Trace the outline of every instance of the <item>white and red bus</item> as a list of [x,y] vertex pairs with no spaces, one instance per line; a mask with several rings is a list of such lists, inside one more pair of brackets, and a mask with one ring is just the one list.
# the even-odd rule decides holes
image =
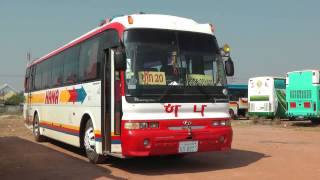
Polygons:
[[75,146],[85,149],[87,156],[91,162],[100,163],[106,156],[127,157],[135,157],[161,155],[172,155],[196,152],[227,150],[231,149],[232,133],[228,111],[228,97],[226,93],[226,75],[233,75],[233,64],[231,59],[223,60],[222,53],[215,38],[212,25],[208,24],[201,24],[189,19],[166,15],[144,14],[132,14],[114,18],[67,44],[32,62],[26,69],[25,88],[26,102],[24,108],[25,124],[32,128],[36,140],[41,141],[48,137]]

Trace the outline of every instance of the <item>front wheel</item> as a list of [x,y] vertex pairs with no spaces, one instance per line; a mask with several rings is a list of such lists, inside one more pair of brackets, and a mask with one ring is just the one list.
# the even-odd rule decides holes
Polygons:
[[229,114],[231,119],[234,120],[236,119],[236,116],[233,110],[234,109],[229,109]]
[[89,161],[95,164],[101,163],[104,162],[105,158],[105,156],[103,156],[97,153],[96,148],[97,148],[96,143],[94,131],[93,125],[91,119],[89,119],[86,124],[86,126],[83,139],[85,151],[88,159],[89,159]]

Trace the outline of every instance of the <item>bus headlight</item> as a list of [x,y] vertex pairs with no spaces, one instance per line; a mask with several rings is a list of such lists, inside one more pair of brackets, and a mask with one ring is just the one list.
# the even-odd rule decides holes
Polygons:
[[127,122],[124,124],[124,128],[129,130],[142,129],[153,128],[151,129],[158,128],[159,128],[159,122]]
[[129,129],[130,130],[135,129],[139,129],[140,128],[140,124],[138,123],[130,122],[126,122],[124,126],[125,129]]
[[222,92],[224,95],[228,95],[228,90],[227,89],[223,89]]
[[149,124],[149,128],[159,128],[159,122],[150,122]]
[[229,120],[216,120],[212,122],[212,126],[216,127],[221,126],[231,126],[231,121]]

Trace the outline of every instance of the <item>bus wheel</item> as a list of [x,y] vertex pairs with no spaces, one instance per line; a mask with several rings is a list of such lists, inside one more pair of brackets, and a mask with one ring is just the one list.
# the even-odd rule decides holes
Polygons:
[[105,156],[99,155],[96,151],[96,144],[94,130],[93,125],[91,119],[89,119],[86,124],[86,126],[83,139],[85,151],[88,159],[89,159],[89,161],[95,164],[101,163],[105,160]]
[[318,118],[312,118],[311,120],[312,124],[319,125],[320,123],[320,119]]
[[235,118],[235,114],[233,110],[231,109],[229,109],[230,118],[234,120],[235,120],[236,116]]
[[295,117],[289,117],[289,121],[295,121]]
[[34,118],[33,125],[33,133],[35,141],[40,142],[41,142],[45,141],[45,137],[40,134],[40,130],[39,119],[38,115],[36,114]]

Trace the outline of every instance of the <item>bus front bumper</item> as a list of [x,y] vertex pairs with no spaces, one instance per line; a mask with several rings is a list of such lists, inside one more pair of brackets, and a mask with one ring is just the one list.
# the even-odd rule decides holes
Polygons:
[[122,133],[122,152],[123,156],[130,157],[156,156],[163,155],[167,155],[183,153],[191,153],[189,152],[180,152],[182,144],[186,143],[191,142],[191,144],[197,144],[197,149],[188,149],[192,152],[224,151],[227,151],[231,149],[232,137],[233,133],[231,127],[218,127],[216,128],[209,128],[204,130],[192,131],[191,136],[188,136],[188,132],[184,130],[173,132],[170,130],[141,131],[126,131]]

